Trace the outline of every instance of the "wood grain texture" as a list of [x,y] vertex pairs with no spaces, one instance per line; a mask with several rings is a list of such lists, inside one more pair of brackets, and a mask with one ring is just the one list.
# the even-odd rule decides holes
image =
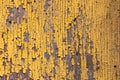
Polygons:
[[0,20],[1,18],[0,25],[0,80],[120,80],[120,0],[0,0]]

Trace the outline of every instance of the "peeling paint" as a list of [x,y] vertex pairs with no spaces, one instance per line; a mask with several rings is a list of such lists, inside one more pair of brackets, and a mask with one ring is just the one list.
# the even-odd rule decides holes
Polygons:
[[50,56],[48,52],[45,52],[44,55],[45,58],[48,59],[49,59]]
[[110,0],[101,0],[99,1],[91,0],[46,0],[3,0],[0,4],[0,13],[1,21],[0,23],[1,27],[0,32],[1,36],[0,41],[0,61],[1,59],[0,68],[0,80],[115,80],[120,80],[119,73],[120,73],[119,68],[119,53],[120,49],[119,42],[119,16],[120,18],[119,0],[114,1]]
[[79,61],[81,61],[81,57],[80,53],[76,52],[74,56],[74,63],[75,61],[74,70],[74,79],[77,80],[81,80],[81,68],[80,70],[81,66],[81,62]]
[[29,33],[25,32],[24,33],[24,40],[25,42],[29,42]]
[[6,80],[7,79],[7,75],[2,75],[4,76],[0,76],[0,80]]
[[47,0],[45,1],[44,10],[46,11],[50,6],[49,1],[51,0]]
[[50,76],[47,75],[47,73],[44,77],[44,80],[50,80]]
[[56,71],[55,66],[54,68],[53,66],[52,72],[55,77]]
[[38,50],[35,44],[32,48],[32,50],[34,50],[36,52]]
[[24,45],[22,44],[23,45],[18,46],[20,45],[17,45],[17,49],[19,50],[23,50],[24,49]]
[[22,22],[23,16],[25,12],[25,7],[24,9],[22,4],[17,7],[13,7],[13,8],[8,7],[9,11],[9,14],[6,20],[6,24],[7,26],[11,26],[12,22],[14,24],[20,24]]
[[15,80],[19,79],[26,80],[34,80],[28,75],[30,74],[30,70],[28,69],[27,68],[25,74],[22,69],[18,72],[19,73],[13,72],[11,73],[9,79],[10,80]]
[[68,53],[65,58],[66,58],[66,63],[68,66],[68,71],[72,71],[73,70],[73,66],[71,60],[72,60],[72,56],[70,52],[68,50]]
[[67,38],[68,44],[71,44],[72,40],[72,36],[73,38],[72,33],[72,27],[69,27],[71,28],[67,30]]
[[4,52],[8,51],[7,50],[8,44],[6,42],[4,45]]
[[53,39],[51,42],[54,52],[51,54],[53,55],[56,60],[58,57],[57,52],[58,54],[58,48],[56,43]]
[[94,74],[93,61],[92,62],[93,59],[92,58],[93,56],[89,54],[86,54],[86,63],[88,70],[88,75],[87,73],[88,77],[88,80],[94,80]]
[[100,68],[100,61],[98,59],[98,54],[96,54],[96,70],[97,72]]

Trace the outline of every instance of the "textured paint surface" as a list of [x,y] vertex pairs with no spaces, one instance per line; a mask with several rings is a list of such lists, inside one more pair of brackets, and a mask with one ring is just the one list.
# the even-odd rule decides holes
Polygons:
[[0,0],[0,36],[0,80],[120,80],[120,0],[62,0]]

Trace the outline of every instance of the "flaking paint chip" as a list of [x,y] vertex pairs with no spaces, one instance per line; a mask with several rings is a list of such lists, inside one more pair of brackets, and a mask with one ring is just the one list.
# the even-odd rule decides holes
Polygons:
[[8,10],[9,8],[9,14],[6,20],[6,24],[7,26],[11,26],[11,24],[21,24],[22,20],[23,20],[23,16],[25,12],[25,7],[24,9],[22,4],[17,7],[10,8],[9,6]]

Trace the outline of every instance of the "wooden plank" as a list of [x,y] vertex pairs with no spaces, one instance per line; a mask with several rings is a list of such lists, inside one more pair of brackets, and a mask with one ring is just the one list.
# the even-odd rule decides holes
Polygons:
[[120,0],[89,0],[0,0],[0,20],[1,18],[0,25],[0,65],[0,80],[120,80],[120,62],[119,64],[120,58],[120,17]]

